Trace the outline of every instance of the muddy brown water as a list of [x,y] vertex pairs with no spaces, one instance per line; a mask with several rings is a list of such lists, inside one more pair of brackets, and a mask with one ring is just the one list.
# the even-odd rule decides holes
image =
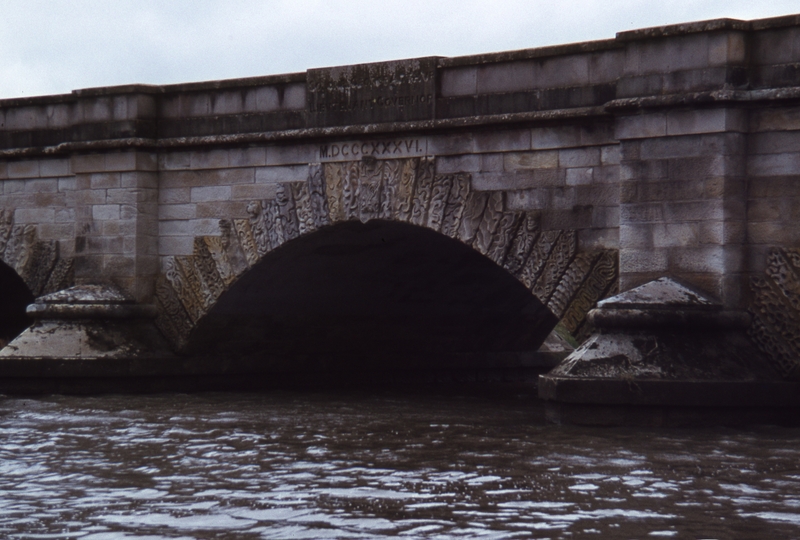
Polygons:
[[779,427],[666,429],[560,427],[545,424],[542,406],[533,400],[475,397],[300,393],[244,394],[217,393],[188,395],[19,398],[0,398],[0,538],[57,538],[106,539],[317,538],[800,538],[800,429]]

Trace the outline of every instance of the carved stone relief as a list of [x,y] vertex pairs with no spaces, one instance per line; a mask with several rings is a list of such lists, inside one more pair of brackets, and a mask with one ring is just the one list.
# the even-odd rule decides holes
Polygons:
[[266,254],[291,239],[340,221],[383,219],[404,222],[432,229],[471,246],[513,274],[554,313],[571,333],[580,330],[589,309],[613,288],[617,280],[617,251],[578,252],[576,231],[542,231],[537,212],[510,212],[506,210],[503,192],[472,192],[470,177],[464,173],[437,175],[433,158],[336,162],[310,165],[307,181],[280,183],[274,199],[250,202],[247,209],[249,218],[221,222],[223,236],[197,238],[194,255],[167,258],[165,275],[157,285],[157,300],[163,309],[157,322],[179,347],[195,324],[237,278]]
[[752,318],[749,334],[758,347],[772,360],[773,364],[785,378],[800,379],[800,248],[773,248],[768,254],[765,275],[751,279],[753,300],[749,310]]
[[59,254],[58,243],[54,241],[40,241],[37,236],[36,227],[32,225],[14,225],[13,220],[14,209],[0,209],[0,260],[16,271],[26,284],[34,296],[39,296],[60,290],[72,286],[74,282],[73,262],[72,258],[60,258]]

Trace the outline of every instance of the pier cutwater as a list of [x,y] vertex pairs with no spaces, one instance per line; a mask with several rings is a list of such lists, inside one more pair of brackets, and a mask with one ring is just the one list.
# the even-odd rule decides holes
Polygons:
[[69,94],[0,100],[0,340],[0,392],[97,392],[131,390],[282,387],[322,383],[507,384],[540,391],[553,421],[587,423],[734,421],[764,418],[797,421],[800,391],[800,15],[753,21],[724,19],[622,32],[615,39],[455,58],[434,57],[309,70],[303,73],[163,86],[136,85],[76,90]]

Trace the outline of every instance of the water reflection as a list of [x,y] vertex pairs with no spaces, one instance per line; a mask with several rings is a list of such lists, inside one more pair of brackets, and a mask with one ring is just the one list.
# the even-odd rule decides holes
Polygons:
[[0,410],[0,536],[12,538],[78,538],[94,540],[129,538],[497,538],[641,538],[648,537],[737,538],[800,537],[800,451],[795,443],[800,430],[788,428],[669,430],[565,428],[544,425],[542,410],[535,402],[444,397],[379,397],[283,394],[261,395],[211,394],[83,398],[3,399]]

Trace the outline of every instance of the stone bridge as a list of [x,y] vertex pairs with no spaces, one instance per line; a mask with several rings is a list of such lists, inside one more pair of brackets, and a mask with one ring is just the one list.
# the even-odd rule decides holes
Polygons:
[[76,90],[72,94],[0,100],[0,277],[3,338],[9,339],[25,327],[24,308],[35,297],[78,284],[114,284],[140,303],[157,307],[157,325],[176,350],[196,355],[230,352],[249,357],[266,348],[297,357],[345,349],[368,356],[379,340],[383,348],[497,354],[535,350],[560,320],[560,332],[583,339],[590,329],[585,317],[600,299],[662,277],[672,278],[708,295],[727,311],[750,311],[749,333],[779,372],[792,377],[800,350],[800,225],[800,15],[756,21],[719,20],[624,32],[608,40],[456,58],[437,57],[320,69],[295,74],[164,86],[137,85]]

